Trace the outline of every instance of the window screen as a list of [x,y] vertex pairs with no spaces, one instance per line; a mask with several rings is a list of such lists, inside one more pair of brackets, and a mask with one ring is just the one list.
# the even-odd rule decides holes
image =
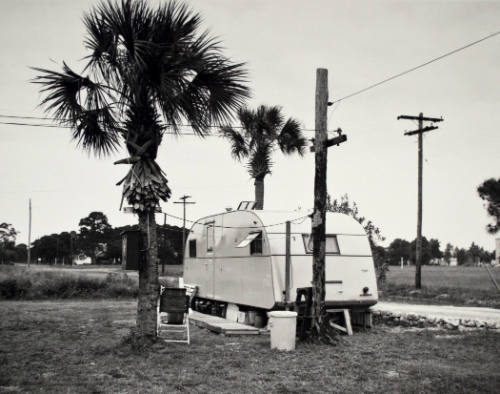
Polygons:
[[189,241],[189,257],[195,257],[197,256],[196,245],[196,239],[193,239]]
[[[325,241],[325,254],[340,254],[338,243],[336,235],[327,234]],[[313,242],[312,238],[310,234],[303,234],[304,245],[305,247],[306,253],[313,253]]]

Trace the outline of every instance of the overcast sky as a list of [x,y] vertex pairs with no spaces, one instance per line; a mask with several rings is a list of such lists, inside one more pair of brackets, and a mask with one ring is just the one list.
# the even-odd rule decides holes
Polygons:
[[[416,129],[413,121],[397,120],[399,114],[445,117],[439,128],[424,137],[423,235],[440,239],[443,250],[446,242],[465,248],[474,242],[490,250],[494,250],[494,237],[484,231],[489,219],[476,191],[477,186],[487,178],[500,176],[500,35],[334,106],[329,109],[329,131],[341,127],[348,136],[348,142],[328,150],[328,191],[334,198],[346,194],[358,204],[361,213],[379,226],[389,242],[396,238],[414,239],[416,235],[417,183],[417,138],[404,136],[404,131]],[[251,107],[263,104],[282,106],[285,114],[296,118],[309,130],[314,128],[314,101],[316,68],[328,68],[330,99],[337,99],[473,41],[500,30],[500,1],[266,1],[196,0],[188,3],[205,18],[203,26],[220,38],[230,59],[247,64],[252,92]],[[125,154],[99,160],[77,149],[67,129],[18,126],[0,124],[0,222],[8,222],[21,232],[17,242],[27,242],[28,224],[28,198],[33,201],[33,222],[32,239],[55,232],[77,230],[79,219],[94,211],[104,211],[113,226],[136,223],[135,216],[118,211],[122,189],[114,184],[126,174],[127,166],[113,166],[112,162]],[[0,0],[0,115],[44,116],[37,106],[41,98],[37,86],[28,82],[36,75],[31,66],[59,69],[63,60],[78,72],[82,67],[84,29],[81,20],[83,13],[91,8],[95,1],[39,0]],[[244,166],[231,159],[228,143],[215,136],[206,138],[165,136],[157,161],[167,174],[174,198],[162,207],[169,214],[182,216],[182,206],[171,203],[184,194],[190,194],[197,203],[188,207],[187,218],[194,219],[235,206],[242,200],[253,200],[253,183]],[[313,206],[314,155],[309,153],[304,157],[284,157],[276,152],[272,176],[265,178],[265,209],[305,209]],[[181,225],[180,221],[168,217],[167,223]],[[15,120],[1,117],[0,122]],[[305,131],[312,138],[313,131]]]

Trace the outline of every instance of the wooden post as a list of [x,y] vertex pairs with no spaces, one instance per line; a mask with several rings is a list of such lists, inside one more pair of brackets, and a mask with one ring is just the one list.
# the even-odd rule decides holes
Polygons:
[[28,239],[27,258],[27,263],[28,267],[30,267],[31,259],[31,234],[32,218],[32,214],[31,197],[29,200],[29,220]]
[[316,76],[315,119],[315,139],[314,143],[315,159],[314,200],[314,208],[312,220],[313,254],[312,306],[312,330],[319,333],[321,310],[323,306],[325,298],[325,232],[327,189],[327,148],[326,144],[327,140],[327,118],[328,96],[328,71],[325,69],[317,69]]
[[291,222],[286,220],[286,233],[285,268],[285,305],[288,310],[288,305],[290,301],[290,285],[291,251]]

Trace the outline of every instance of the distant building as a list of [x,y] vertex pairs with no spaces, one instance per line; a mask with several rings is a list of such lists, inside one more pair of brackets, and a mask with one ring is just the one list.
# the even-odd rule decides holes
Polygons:
[[456,266],[458,265],[458,261],[456,257],[451,257],[449,261],[449,266]]
[[78,254],[73,257],[73,265],[84,265],[91,264],[91,257],[88,256],[84,254]]

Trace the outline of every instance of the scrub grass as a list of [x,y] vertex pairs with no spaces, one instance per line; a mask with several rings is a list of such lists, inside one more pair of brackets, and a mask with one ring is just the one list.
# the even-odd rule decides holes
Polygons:
[[137,281],[124,274],[105,274],[97,276],[90,276],[83,274],[77,275],[63,271],[51,270],[34,270],[12,266],[1,266],[0,273],[0,299],[16,299],[35,300],[57,298],[105,298],[136,297],[138,292]]
[[[430,304],[446,304],[500,308],[500,294],[495,287],[485,267],[460,267],[422,266],[422,291],[414,291],[415,266],[405,267],[402,271],[399,267],[391,266],[386,277],[386,283],[383,289],[381,300],[416,302]],[[500,267],[489,268],[497,283],[500,284]]]
[[2,366],[0,377],[0,392],[165,393],[198,392],[236,393],[251,392],[289,393],[297,392],[382,393],[402,392],[409,393],[451,392],[455,393],[496,392],[500,384],[500,343],[498,334],[486,331],[464,333],[440,331],[407,331],[378,326],[369,331],[356,333],[351,337],[342,337],[337,346],[298,343],[295,352],[281,352],[270,349],[270,339],[267,335],[226,337],[192,326],[192,345],[158,343],[148,350],[135,350],[126,340],[136,314],[136,303],[132,301],[73,301],[18,301],[0,302],[0,350],[0,362]]

